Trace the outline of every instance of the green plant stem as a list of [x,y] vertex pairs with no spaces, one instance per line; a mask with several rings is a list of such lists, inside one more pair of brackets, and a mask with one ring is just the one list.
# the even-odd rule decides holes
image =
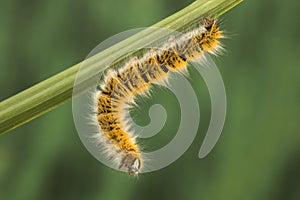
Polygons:
[[[7,99],[0,103],[0,134],[5,133],[57,107],[67,101],[72,97],[72,92],[77,73],[80,67],[81,63],[75,65],[54,76],[47,79]],[[154,27],[165,28],[176,30],[180,30],[185,25],[193,22],[203,16],[207,16],[218,17],[242,1],[243,0],[198,0],[178,12],[155,24]],[[145,30],[136,34],[129,38],[124,40],[101,52],[88,59],[85,69],[80,73],[85,74],[92,74],[93,71],[96,70],[96,66],[104,66],[107,56],[114,56],[118,54],[118,52],[125,52],[128,48],[133,49],[142,43],[147,44],[159,40],[159,33]],[[83,91],[86,86],[83,80],[82,85]]]

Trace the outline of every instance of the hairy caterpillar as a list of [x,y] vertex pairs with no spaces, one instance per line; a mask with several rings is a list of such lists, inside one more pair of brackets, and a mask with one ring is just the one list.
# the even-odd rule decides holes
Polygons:
[[99,125],[99,133],[97,133],[97,137],[104,141],[104,145],[110,155],[116,162],[120,168],[124,167],[129,174],[138,174],[142,168],[143,164],[143,159],[139,148],[135,140],[134,133],[130,132],[129,127],[126,122],[126,112],[130,105],[135,103],[134,97],[138,95],[145,95],[149,91],[151,84],[161,84],[169,78],[169,72],[181,73],[185,71],[188,63],[204,56],[204,52],[208,52],[214,54],[218,53],[222,48],[218,39],[222,38],[223,34],[215,20],[211,18],[204,18],[200,20],[200,25],[195,29],[186,33],[180,37],[166,42],[161,49],[154,49],[140,58],[135,58],[117,70],[111,70],[105,77],[103,83],[99,86],[94,98],[96,111],[95,117]]

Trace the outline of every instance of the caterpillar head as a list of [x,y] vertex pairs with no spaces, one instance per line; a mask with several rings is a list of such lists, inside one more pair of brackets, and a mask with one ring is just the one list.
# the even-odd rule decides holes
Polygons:
[[133,152],[127,152],[123,157],[119,166],[119,169],[123,167],[123,166],[127,169],[127,173],[130,175],[137,175],[140,171],[142,167],[142,161],[140,155],[140,154]]

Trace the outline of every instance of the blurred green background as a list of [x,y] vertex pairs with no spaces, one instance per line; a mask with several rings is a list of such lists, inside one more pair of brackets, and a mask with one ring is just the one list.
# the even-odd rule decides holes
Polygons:
[[[70,102],[47,114],[0,137],[0,200],[43,199],[103,199],[107,200],[130,199],[292,199],[300,199],[300,57],[300,32],[299,19],[300,1],[265,1],[253,0],[244,2],[223,16],[224,26],[232,37],[224,42],[227,52],[216,60],[217,65],[221,71],[227,92],[228,107],[226,123],[221,137],[213,151],[204,159],[198,159],[198,152],[210,119],[209,96],[201,76],[193,73],[191,81],[195,87],[199,88],[198,95],[201,100],[201,127],[193,144],[183,156],[171,165],[159,171],[140,175],[138,179],[133,178],[105,166],[92,157],[81,143],[74,126]],[[51,76],[84,59],[91,49],[110,36],[132,28],[149,26],[183,8],[193,1],[176,0],[114,1],[107,0],[77,1],[66,0],[36,1],[2,0],[0,10],[0,69],[1,101]],[[159,88],[150,102],[163,102],[169,112],[178,113],[175,101],[161,97]],[[176,131],[176,122],[168,121],[165,128],[157,137],[162,137],[161,141],[167,142]],[[147,110],[140,112],[140,124],[147,123]],[[175,114],[174,121],[180,119]]]

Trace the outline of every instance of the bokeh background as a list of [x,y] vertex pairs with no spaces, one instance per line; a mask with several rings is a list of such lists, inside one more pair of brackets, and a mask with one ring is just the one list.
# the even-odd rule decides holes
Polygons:
[[[198,92],[202,119],[199,132],[193,144],[183,156],[171,165],[159,171],[141,175],[136,179],[106,167],[90,155],[80,141],[74,126],[70,102],[0,137],[0,200],[47,199],[102,199],[106,200],[147,199],[282,199],[296,200],[300,198],[300,54],[299,1],[283,1],[279,0],[267,1],[253,0],[244,2],[223,16],[225,28],[231,33],[231,39],[224,41],[227,52],[216,60],[223,77],[227,92],[228,108],[226,123],[221,137],[213,151],[204,159],[200,160],[197,155],[210,118],[209,94],[200,75],[192,73],[191,81]],[[1,0],[0,13],[0,77],[1,92],[1,101],[51,76],[84,59],[91,49],[110,36],[132,28],[148,26],[187,6],[193,0],[144,0],[114,1],[106,0],[74,1],[68,0],[34,1]],[[152,145],[170,141],[177,125],[178,105],[172,98],[162,97],[162,92],[158,88],[151,99],[138,112],[138,123],[147,125],[147,104],[161,102],[169,112],[174,114]]]

